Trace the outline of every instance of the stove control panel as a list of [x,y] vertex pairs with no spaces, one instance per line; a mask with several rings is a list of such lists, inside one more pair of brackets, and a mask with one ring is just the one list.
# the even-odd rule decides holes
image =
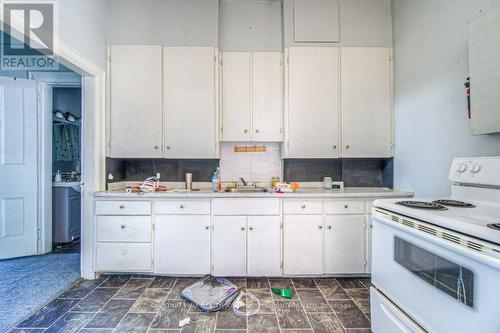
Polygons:
[[484,157],[472,158],[455,158],[450,169],[449,178],[452,182],[459,183],[495,186],[500,186],[500,157]]

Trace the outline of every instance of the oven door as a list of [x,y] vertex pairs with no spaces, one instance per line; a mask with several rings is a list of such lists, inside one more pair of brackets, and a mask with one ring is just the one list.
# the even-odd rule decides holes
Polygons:
[[427,331],[439,333],[454,332],[482,332],[486,333],[500,332],[500,318],[497,307],[500,296],[500,289],[498,285],[500,278],[499,261],[458,245],[392,221],[381,214],[374,214],[372,237],[372,284]]

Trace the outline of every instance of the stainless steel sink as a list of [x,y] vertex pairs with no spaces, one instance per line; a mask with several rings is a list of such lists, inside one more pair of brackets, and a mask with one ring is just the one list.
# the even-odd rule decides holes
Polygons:
[[238,186],[238,187],[226,189],[226,192],[239,193],[260,193],[267,192],[269,191],[265,188],[252,186]]

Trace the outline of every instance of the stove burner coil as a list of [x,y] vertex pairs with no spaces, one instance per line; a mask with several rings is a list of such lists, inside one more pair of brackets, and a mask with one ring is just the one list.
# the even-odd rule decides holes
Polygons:
[[440,200],[432,201],[435,203],[441,205],[453,207],[466,208],[475,208],[476,206],[472,204],[461,201],[456,200],[442,199],[444,200]]
[[488,227],[495,230],[500,231],[500,223],[495,223],[497,224],[488,224],[487,227]]
[[443,211],[448,209],[444,206],[433,202],[412,201],[411,201],[400,201],[402,202],[397,202],[396,204],[407,207],[420,209],[433,210],[439,210]]

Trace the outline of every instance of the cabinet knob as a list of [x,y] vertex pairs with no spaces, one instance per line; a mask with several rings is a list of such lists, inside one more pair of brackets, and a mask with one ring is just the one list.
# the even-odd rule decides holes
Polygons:
[[349,206],[350,205],[346,204],[344,206],[345,209],[349,208]]
[[241,227],[241,231],[244,231],[245,229],[245,227]]
[[125,229],[126,227],[127,226],[123,224],[119,227],[121,227],[121,229]]
[[334,145],[333,148],[335,151],[337,149],[337,145]]
[[332,228],[332,226],[330,225],[326,227],[328,228],[326,229],[331,230]]
[[206,227],[205,225],[205,229],[208,230],[211,228],[207,225]]
[[155,150],[158,150],[159,148],[158,144],[157,146],[156,144],[154,147]]
[[253,231],[254,228],[253,227],[249,227],[249,230],[252,231]]
[[349,149],[350,147],[350,145],[346,145],[346,149]]
[[184,209],[186,207],[184,205],[180,205],[180,209]]
[[323,226],[321,225],[318,226],[319,229],[323,229]]
[[302,209],[305,209],[306,207],[305,203],[304,205],[303,203],[301,206]]
[[124,209],[125,208],[125,204],[124,206],[123,204],[119,206],[120,209]]
[[256,129],[255,132],[258,133],[260,132],[259,129]]
[[170,150],[171,148],[170,144],[169,146],[168,144],[166,147],[167,150]]
[[248,130],[246,129],[243,130],[244,133],[248,133]]

